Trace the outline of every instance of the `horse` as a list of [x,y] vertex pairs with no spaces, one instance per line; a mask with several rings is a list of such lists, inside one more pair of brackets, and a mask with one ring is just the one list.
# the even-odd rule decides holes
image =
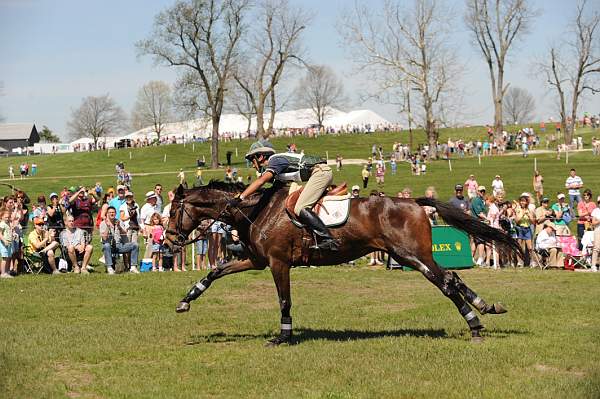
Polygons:
[[350,199],[350,213],[347,222],[339,227],[331,228],[331,233],[340,243],[338,251],[309,249],[303,240],[310,236],[305,230],[294,225],[286,213],[285,202],[288,192],[286,186],[276,182],[271,187],[262,189],[248,197],[237,207],[229,207],[227,202],[246,188],[245,184],[211,181],[207,185],[189,189],[179,186],[171,204],[169,223],[165,236],[165,244],[177,251],[194,240],[187,240],[203,219],[219,220],[235,228],[245,249],[245,259],[235,260],[218,266],[194,285],[176,307],[178,313],[190,311],[190,302],[201,296],[214,281],[228,275],[249,270],[262,270],[269,266],[277,289],[281,315],[280,335],[266,342],[270,346],[292,343],[292,329],[290,281],[290,267],[305,265],[320,266],[339,264],[353,260],[375,251],[385,251],[397,262],[418,271],[452,301],[470,329],[472,342],[483,341],[481,331],[484,327],[472,307],[482,314],[501,314],[507,311],[501,303],[488,304],[464,283],[457,273],[445,270],[435,262],[432,252],[432,228],[423,206],[434,207],[446,223],[468,233],[485,243],[493,243],[514,253],[520,254],[520,248],[514,239],[500,230],[491,227],[450,204],[431,198],[404,199],[376,196]]

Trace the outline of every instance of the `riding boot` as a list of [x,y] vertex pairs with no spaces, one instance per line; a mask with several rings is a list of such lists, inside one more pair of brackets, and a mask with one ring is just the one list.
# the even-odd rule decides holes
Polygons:
[[322,238],[321,242],[316,245],[313,249],[325,249],[333,251],[337,251],[339,246],[338,242],[331,235],[328,228],[324,224],[318,217],[317,215],[307,208],[303,208],[300,212],[298,216],[300,220],[304,223],[317,235]]

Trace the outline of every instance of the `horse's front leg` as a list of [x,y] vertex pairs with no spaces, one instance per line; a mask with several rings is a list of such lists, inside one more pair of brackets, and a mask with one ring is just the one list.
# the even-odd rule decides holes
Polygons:
[[281,313],[281,320],[280,335],[267,343],[267,346],[277,346],[283,344],[292,344],[292,320],[290,312],[292,304],[291,300],[290,283],[290,268],[288,264],[281,262],[274,262],[272,261],[270,265],[272,273],[277,289]]
[[202,279],[191,288],[183,299],[179,303],[176,308],[176,312],[180,313],[189,311],[190,307],[190,302],[196,299],[216,280],[227,275],[254,269],[264,269],[264,267],[258,267],[248,259],[241,261],[233,261],[219,266],[214,270],[210,271],[206,277]]

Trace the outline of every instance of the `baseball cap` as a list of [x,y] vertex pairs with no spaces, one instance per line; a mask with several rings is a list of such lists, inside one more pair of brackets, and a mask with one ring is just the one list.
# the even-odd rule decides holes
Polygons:
[[554,230],[556,230],[556,227],[554,223],[550,221],[545,221],[547,222],[544,222],[543,226],[546,227],[550,227]]
[[500,178],[500,175],[496,175],[495,178]]
[[154,191],[150,191],[145,194],[146,201],[147,200],[153,198],[157,198],[157,196],[155,192]]
[[486,191],[486,187],[484,186],[479,186],[477,189],[477,191]]
[[359,191],[360,189],[361,188],[357,185],[353,185],[355,186],[352,186],[351,190],[354,191]]
[[34,225],[42,225],[44,224],[44,220],[43,219],[39,217],[35,217],[33,220]]
[[126,191],[126,186],[122,185],[118,185],[117,188],[117,192],[121,190]]
[[545,197],[543,198],[542,198],[541,202],[544,203],[545,202],[549,202],[549,198]]
[[73,192],[77,191],[77,188],[75,186],[71,186],[68,190],[68,191]]
[[459,184],[456,184],[454,188],[455,190],[456,191],[463,190],[463,185]]
[[526,197],[530,197],[531,195],[527,192],[523,192],[521,195],[521,197],[525,196]]
[[557,199],[564,199],[565,197],[566,196],[562,193],[560,193],[557,195]]
[[50,192],[49,198],[52,199],[54,197],[58,197],[58,194],[54,192],[52,192],[51,194]]

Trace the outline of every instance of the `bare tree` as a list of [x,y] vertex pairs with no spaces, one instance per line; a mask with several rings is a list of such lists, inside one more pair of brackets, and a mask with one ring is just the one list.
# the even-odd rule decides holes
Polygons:
[[[598,34],[598,29],[600,22],[600,14],[596,11],[586,10],[587,0],[577,5],[577,13],[572,25],[570,37],[558,45],[551,47],[550,52],[550,61],[542,63],[541,69],[545,72],[548,84],[557,91],[561,124],[564,130],[565,143],[571,144],[575,125],[577,119],[577,112],[582,96],[587,92],[594,94],[600,91],[600,41]],[[567,105],[570,99],[570,111]]]
[[205,104],[198,109],[204,109],[212,120],[211,167],[218,168],[218,152],[219,124],[225,102],[225,93],[238,57],[238,46],[244,30],[243,19],[248,6],[248,0],[179,0],[173,6],[158,14],[155,19],[153,32],[148,39],[140,41],[136,45],[141,55],[152,55],[156,62],[181,68],[184,72],[179,84],[190,83],[190,90],[201,88],[196,94],[204,99],[196,101],[197,105]]
[[472,33],[476,47],[480,49],[489,70],[494,108],[494,129],[496,138],[501,137],[503,129],[502,106],[503,98],[508,88],[504,83],[504,74],[508,53],[514,42],[529,31],[529,25],[537,13],[530,5],[528,0],[466,0],[466,9],[465,20],[467,27]]
[[70,135],[74,138],[80,138],[85,137],[93,139],[94,143],[94,147],[97,147],[98,140],[103,137],[118,133],[125,127],[126,117],[124,112],[121,107],[117,105],[115,101],[108,94],[98,97],[90,96],[83,99],[79,108],[72,110],[71,117],[67,124]]
[[527,123],[533,120],[535,109],[535,101],[533,95],[526,90],[518,87],[511,87],[504,96],[503,103],[503,113],[507,122],[512,124],[521,123]]
[[[301,34],[312,17],[300,7],[292,7],[287,0],[261,0],[258,4],[256,21],[245,41],[246,49],[244,56],[245,62],[239,65],[235,75],[236,80],[243,90],[247,92],[246,98],[251,101],[256,112],[257,124],[257,135],[267,138],[273,128],[271,123],[265,131],[264,124],[264,114],[267,103],[275,98],[275,90],[281,80],[288,63],[302,58],[303,51],[301,45]],[[271,107],[271,116],[268,121],[273,121],[275,107]]]
[[348,47],[353,51],[353,57],[358,63],[360,70],[369,72],[369,78],[377,83],[380,91],[393,91],[409,96],[413,92],[415,101],[422,110],[422,123],[425,127],[429,145],[429,157],[437,158],[438,124],[439,120],[436,114],[446,93],[450,91],[459,77],[460,69],[454,54],[454,49],[448,44],[449,28],[447,21],[449,12],[443,4],[434,0],[413,0],[411,8],[405,8],[399,1],[386,1],[379,16],[374,14],[370,5],[356,5],[352,12],[343,15],[340,22],[340,30]]
[[309,66],[305,77],[301,79],[296,90],[296,102],[298,106],[303,107],[310,108],[319,127],[323,127],[323,123],[325,119],[331,112],[333,107],[340,106],[344,103],[345,99],[342,81],[338,78],[330,67],[323,65],[317,65],[313,66]]
[[151,81],[143,86],[138,92],[137,99],[132,112],[132,123],[138,130],[151,125],[159,140],[165,124],[172,121],[173,111],[173,102],[171,94],[171,89],[167,83],[160,81]]

